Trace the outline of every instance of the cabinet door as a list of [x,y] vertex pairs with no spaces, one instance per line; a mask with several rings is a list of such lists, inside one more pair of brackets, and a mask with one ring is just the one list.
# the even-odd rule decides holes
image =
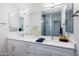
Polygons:
[[8,51],[9,55],[13,56],[17,56],[21,55],[21,42],[14,40],[8,39]]
[[43,48],[44,46],[45,45],[37,44],[36,45],[36,51],[35,49],[36,56],[50,56],[49,50]]
[[36,52],[36,56],[50,56],[50,53],[46,50],[42,48],[43,49],[37,48],[36,47],[36,51],[34,52]]
[[21,45],[22,45],[21,49],[20,53],[21,51],[21,55],[28,56],[34,56],[35,54],[34,49],[35,51],[35,44],[33,43],[27,42],[23,42],[22,40]]
[[47,48],[53,57],[53,55],[60,56],[73,56],[75,52],[75,50],[67,49],[68,48],[57,47],[51,46],[47,46],[46,50]]

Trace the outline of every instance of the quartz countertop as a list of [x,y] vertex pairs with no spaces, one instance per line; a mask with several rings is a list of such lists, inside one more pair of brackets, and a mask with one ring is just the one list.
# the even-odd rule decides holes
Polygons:
[[23,36],[19,35],[18,31],[17,33],[9,33],[7,36],[8,39],[12,39],[16,40],[25,41],[36,43],[39,43],[35,41],[40,38],[45,38],[45,40],[41,43],[39,44],[44,44],[53,46],[66,48],[71,49],[75,49],[75,42],[70,40],[74,39],[72,38],[71,37],[69,42],[61,42],[57,39],[59,39],[59,37],[53,36],[53,40],[51,36],[37,36],[29,35],[25,35]]

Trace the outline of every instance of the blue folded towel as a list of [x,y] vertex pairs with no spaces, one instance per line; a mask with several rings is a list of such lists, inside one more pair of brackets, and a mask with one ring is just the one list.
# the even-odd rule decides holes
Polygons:
[[39,38],[39,39],[35,41],[37,42],[42,42],[46,39],[44,38]]

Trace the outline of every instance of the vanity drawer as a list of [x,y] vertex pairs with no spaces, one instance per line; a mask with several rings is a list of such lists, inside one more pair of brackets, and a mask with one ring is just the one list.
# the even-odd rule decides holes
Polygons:
[[49,51],[48,51],[44,49],[36,48],[35,53],[36,56],[50,56],[50,55]]
[[36,48],[44,49],[50,52],[51,54],[52,55],[57,54],[55,55],[64,56],[73,56],[75,52],[73,51],[75,50],[72,50],[65,48],[52,46],[40,44],[36,44]]
[[33,43],[27,42],[22,41],[22,43],[21,41],[22,47],[21,46],[22,53],[21,54],[25,56],[34,56],[35,55],[34,50],[35,48],[33,47],[35,47]]
[[30,42],[24,42],[23,40],[22,45],[22,47],[25,49],[33,50],[33,49],[35,46],[35,44]]

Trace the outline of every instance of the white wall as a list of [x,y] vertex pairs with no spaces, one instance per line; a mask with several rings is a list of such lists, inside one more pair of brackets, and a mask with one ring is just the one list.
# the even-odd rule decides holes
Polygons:
[[[77,43],[77,51],[78,53],[77,54],[79,55],[79,15],[78,17],[74,17],[74,34],[72,36],[76,38],[74,39]],[[78,10],[79,10],[79,3],[77,4],[76,2],[74,5],[74,9],[73,13]]]
[[29,13],[25,14],[24,15],[24,30],[25,34],[30,34],[31,28],[31,14]]
[[3,25],[0,25],[0,55],[5,55],[7,52],[6,40],[6,36],[9,30],[8,22],[9,20],[9,12],[14,12],[15,8],[14,10],[14,6],[13,8],[10,4],[3,3],[0,3],[0,20],[1,24],[2,22],[7,24]]
[[40,3],[36,4],[38,3],[35,4],[32,4],[31,7],[32,11],[31,16],[31,24],[32,26],[31,27],[32,31],[31,29],[32,34],[39,35],[41,35],[41,15],[42,11],[41,13],[43,5]]
[[[73,17],[73,19],[74,25],[73,23],[74,28],[72,29],[74,29],[74,33],[69,35],[71,36],[70,37],[74,38],[70,40],[72,40],[76,41],[77,47],[76,46],[77,51],[77,55],[79,55],[79,16],[77,17]],[[73,8],[73,13],[77,11],[78,9],[79,11],[79,3],[74,3]]]

